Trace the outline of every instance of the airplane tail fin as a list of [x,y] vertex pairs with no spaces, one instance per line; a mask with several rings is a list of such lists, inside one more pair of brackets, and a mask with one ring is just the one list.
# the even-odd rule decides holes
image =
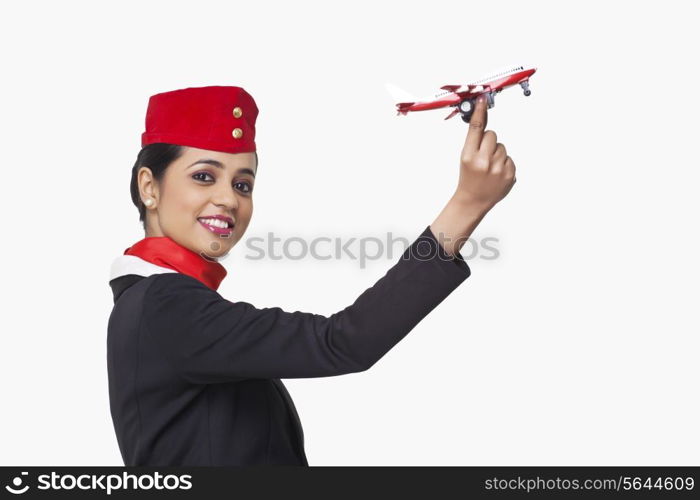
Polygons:
[[415,96],[393,84],[386,82],[385,87],[392,98],[394,102],[414,102],[418,100]]
[[410,93],[391,83],[385,82],[385,87],[392,98],[394,102],[396,102],[397,115],[406,115],[409,107],[419,100]]

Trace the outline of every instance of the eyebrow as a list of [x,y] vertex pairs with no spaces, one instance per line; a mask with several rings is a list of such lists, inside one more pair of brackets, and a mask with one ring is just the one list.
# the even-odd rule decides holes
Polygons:
[[[188,169],[197,164],[202,163],[208,164],[213,166],[217,168],[224,169],[223,163],[213,159],[200,159],[185,168]],[[252,169],[248,168],[239,169],[239,173],[246,173],[251,175],[255,178],[255,173]]]

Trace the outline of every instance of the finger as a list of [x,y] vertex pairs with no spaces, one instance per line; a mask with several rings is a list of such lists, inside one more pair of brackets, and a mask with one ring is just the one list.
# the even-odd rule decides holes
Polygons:
[[496,159],[502,159],[506,157],[507,157],[507,152],[505,146],[501,143],[497,143],[495,153],[494,151],[493,158]]
[[507,155],[504,166],[506,170],[506,177],[508,178],[512,178],[514,181],[516,174],[516,170],[515,165],[511,157]]
[[504,158],[497,159],[492,159],[489,171],[494,175],[500,175],[505,172],[507,168],[505,164],[507,160]]
[[476,152],[479,148],[486,125],[487,119],[487,109],[486,96],[483,95],[478,98],[469,123],[469,128],[465,143],[465,150],[472,152]]
[[495,131],[489,130],[484,132],[479,150],[479,153],[482,154],[491,160],[496,150],[497,142],[497,137]]

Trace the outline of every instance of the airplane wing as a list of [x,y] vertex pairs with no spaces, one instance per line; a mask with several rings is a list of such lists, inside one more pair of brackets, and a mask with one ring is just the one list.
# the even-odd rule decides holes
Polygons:
[[446,120],[451,118],[456,115],[459,111],[458,107],[454,107],[456,108],[444,119]]
[[460,93],[473,94],[485,91],[483,90],[488,90],[488,86],[478,85],[464,84],[466,85],[446,85],[441,87],[441,89],[457,93],[458,92]]

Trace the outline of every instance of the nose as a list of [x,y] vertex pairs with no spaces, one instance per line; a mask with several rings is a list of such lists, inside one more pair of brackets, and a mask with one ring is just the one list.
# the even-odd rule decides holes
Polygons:
[[221,186],[212,194],[212,203],[215,205],[223,208],[230,212],[237,209],[238,205],[238,200],[237,196],[230,185],[226,187],[225,183],[221,183]]

